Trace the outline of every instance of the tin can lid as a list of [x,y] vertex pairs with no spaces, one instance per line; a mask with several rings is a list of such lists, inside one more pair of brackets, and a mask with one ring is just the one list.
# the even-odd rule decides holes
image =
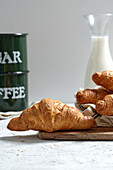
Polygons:
[[22,33],[18,32],[16,33],[0,33],[0,36],[21,36],[28,35],[28,33]]

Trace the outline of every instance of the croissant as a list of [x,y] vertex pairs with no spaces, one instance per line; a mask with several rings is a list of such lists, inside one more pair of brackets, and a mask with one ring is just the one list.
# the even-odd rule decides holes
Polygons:
[[94,73],[92,77],[92,79],[96,84],[101,86],[111,91],[113,91],[113,71],[105,70],[107,71],[100,72],[102,73],[96,72]]
[[96,104],[96,110],[99,114],[104,115],[109,115],[107,116],[113,115],[113,94],[108,94],[110,95],[106,95],[103,100],[98,100],[98,102]]
[[105,96],[109,94],[109,93],[106,89],[102,88],[97,88],[99,89],[87,89],[78,91],[75,95],[76,101],[81,104],[88,104],[86,103],[97,104],[95,103],[99,100],[102,100]]
[[96,127],[96,123],[93,117],[89,116],[85,116],[76,108],[67,106],[67,105],[58,100],[54,100],[49,98],[44,98],[46,99],[42,99],[39,103],[34,104],[32,107],[25,110],[22,113],[19,117],[11,119],[12,120],[8,123],[7,128],[14,131],[20,131],[31,130],[44,131],[51,132],[61,130],[72,130],[70,129],[76,130],[83,129],[87,129],[91,128]]

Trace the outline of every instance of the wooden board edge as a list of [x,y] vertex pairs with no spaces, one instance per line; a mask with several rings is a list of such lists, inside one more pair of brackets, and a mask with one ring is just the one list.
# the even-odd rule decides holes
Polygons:
[[73,140],[78,141],[76,140],[83,141],[113,141],[113,127],[106,127],[108,128],[104,127],[98,127],[93,129],[81,131],[62,131],[49,133],[47,132],[40,132],[39,131],[38,136],[40,139],[49,140]]

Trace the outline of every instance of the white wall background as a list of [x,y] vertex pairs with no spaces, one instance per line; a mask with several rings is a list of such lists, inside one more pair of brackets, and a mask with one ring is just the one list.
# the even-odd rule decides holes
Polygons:
[[[29,76],[29,101],[39,100],[45,97],[50,97],[54,99],[58,99],[64,102],[74,102],[74,93],[80,88],[78,87],[83,87],[85,71],[88,60],[90,48],[90,37],[88,25],[86,23],[83,18],[83,14],[96,13],[102,13],[113,12],[113,0],[50,0],[0,0],[0,32],[20,32],[29,33],[28,40],[28,67],[30,71]],[[113,55],[113,23],[110,30],[110,46],[111,52]]]

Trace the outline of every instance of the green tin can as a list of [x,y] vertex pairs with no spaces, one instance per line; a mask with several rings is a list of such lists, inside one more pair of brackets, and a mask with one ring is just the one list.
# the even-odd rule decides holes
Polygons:
[[13,33],[15,34],[0,34],[0,111],[4,112],[11,111],[20,111],[26,109],[28,106],[28,71],[29,73],[27,66],[27,34],[17,33]]

